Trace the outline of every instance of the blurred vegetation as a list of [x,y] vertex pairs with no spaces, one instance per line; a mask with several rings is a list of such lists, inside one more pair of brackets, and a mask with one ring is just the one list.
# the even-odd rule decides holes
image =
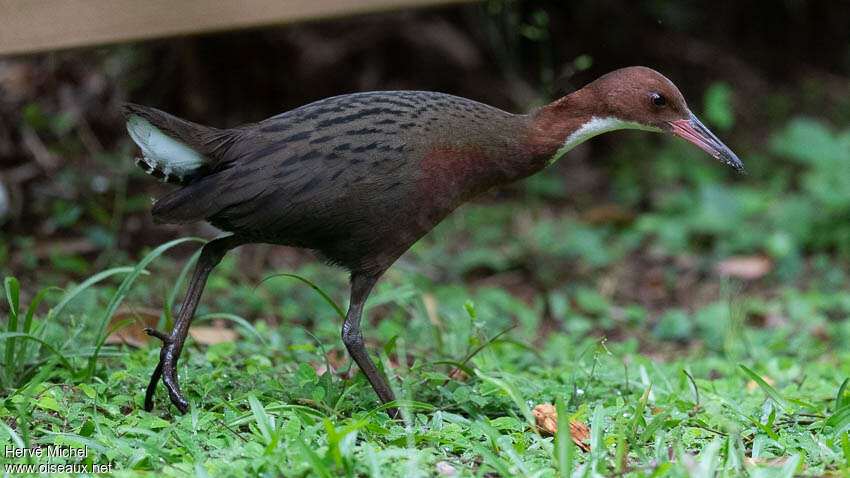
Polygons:
[[[364,332],[411,400],[430,403],[438,412],[413,418],[428,431],[411,431],[364,413],[375,401],[362,376],[344,382],[314,366],[342,353],[335,310],[304,283],[280,277],[260,282],[275,272],[294,272],[318,285],[342,306],[348,295],[346,274],[319,263],[306,251],[249,245],[226,257],[210,278],[198,314],[210,320],[232,313],[240,343],[186,348],[180,375],[197,408],[213,407],[223,423],[255,434],[247,446],[226,432],[212,441],[240,456],[217,455],[209,472],[237,463],[252,473],[277,470],[258,452],[279,438],[300,475],[316,469],[339,473],[406,470],[393,453],[411,453],[430,467],[438,458],[485,471],[515,470],[518,461],[529,470],[551,468],[550,443],[525,425],[529,402],[565,400],[570,416],[607,430],[590,455],[573,457],[602,473],[622,472],[624,442],[634,456],[627,469],[650,472],[661,462],[674,477],[704,470],[722,453],[730,476],[742,470],[733,457],[800,457],[789,470],[816,474],[850,469],[850,416],[843,379],[850,375],[850,282],[850,7],[836,2],[785,2],[767,7],[739,2],[560,2],[491,0],[482,4],[0,59],[0,275],[7,277],[0,308],[8,318],[2,344],[3,421],[23,440],[44,439],[47,426],[90,439],[129,468],[156,469],[201,451],[153,446],[196,432],[195,416],[169,417],[176,425],[140,411],[144,385],[158,350],[103,346],[115,308],[153,309],[164,323],[181,297],[178,281],[196,245],[180,244],[163,252],[158,246],[181,236],[215,237],[216,231],[205,225],[155,225],[149,217],[151,198],[169,190],[135,168],[118,107],[127,100],[149,104],[200,122],[225,126],[254,121],[335,93],[376,89],[433,89],[466,96],[514,111],[526,111],[617,67],[645,63],[676,81],[692,108],[743,160],[749,174],[739,176],[683,141],[640,132],[615,132],[593,139],[530,179],[486,194],[452,215],[393,266],[370,300]],[[482,371],[468,381],[448,380],[449,362]],[[158,435],[107,436],[115,423],[129,429],[154,429]],[[775,381],[746,390],[750,369]],[[162,251],[133,282],[121,287],[132,269]],[[85,410],[87,399],[99,399],[100,416]],[[321,449],[317,457],[302,450],[305,442]],[[62,425],[57,410],[76,410]],[[193,469],[186,459],[171,474]],[[355,447],[357,433],[369,438]],[[265,420],[277,412],[278,426]]]

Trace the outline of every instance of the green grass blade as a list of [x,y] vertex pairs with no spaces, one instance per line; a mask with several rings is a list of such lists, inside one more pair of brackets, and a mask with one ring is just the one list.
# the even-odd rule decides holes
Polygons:
[[201,461],[196,461],[194,464],[195,476],[198,478],[212,478],[211,476]]
[[90,439],[77,434],[60,432],[58,433],[45,430],[44,433],[49,436],[62,437],[77,442],[82,445],[84,445],[98,453],[106,453],[110,450],[107,446]]
[[828,426],[833,428],[833,435],[837,440],[843,432],[850,431],[850,405],[846,405],[840,409],[836,410],[830,417],[825,420],[824,426]]
[[204,242],[202,238],[187,237],[173,240],[159,246],[149,253],[137,264],[123,281],[111,299],[95,336],[97,341],[97,345],[94,353],[91,357],[89,361],[86,374],[86,378],[91,378],[94,374],[95,365],[101,348],[105,342],[107,336],[105,333],[110,320],[128,292],[130,287],[142,272],[147,265],[167,250],[179,244],[190,241],[195,241]]
[[10,276],[4,277],[4,288],[6,295],[7,302],[10,307],[10,312],[17,314],[19,306],[19,283],[16,278]]
[[836,411],[841,408],[846,404],[850,404],[850,397],[845,397],[845,391],[850,381],[850,376],[842,382],[836,395],[835,405],[834,407]]
[[59,314],[67,304],[83,291],[92,285],[105,279],[113,275],[132,272],[135,268],[126,266],[124,267],[119,267],[106,270],[92,276],[65,294],[57,305],[48,312],[48,319]]
[[196,316],[193,321],[196,323],[200,323],[211,320],[216,318],[229,320],[240,325],[246,329],[260,341],[261,343],[266,344],[268,343],[266,337],[257,330],[253,325],[243,318],[237,315],[229,313],[214,312],[214,313],[205,314],[200,316]]
[[49,343],[41,339],[30,334],[16,332],[14,333],[0,333],[0,339],[14,337],[19,337],[35,341],[46,347],[49,350],[58,358],[59,358],[63,365],[67,367],[69,370],[73,370],[73,368],[67,360],[64,355],[60,353]]
[[474,376],[475,374],[474,370],[463,363],[449,360],[443,361],[434,361],[433,364],[438,365],[450,365],[464,372],[469,376]]
[[602,404],[598,404],[595,408],[592,416],[590,428],[591,430],[590,441],[591,451],[591,455],[596,459],[600,458],[604,453],[605,447],[602,433],[603,429],[602,421],[604,412],[604,408]]
[[483,458],[483,462],[493,468],[501,476],[517,476],[516,473],[512,473],[510,464],[495,455],[487,449],[479,446],[472,449]]
[[[9,306],[9,312],[7,326],[7,331],[11,333],[18,333],[19,293],[19,283],[15,277],[5,277],[4,282],[4,287],[6,294],[6,299]],[[6,341],[5,352],[5,360],[4,375],[3,379],[4,387],[8,386],[11,382],[15,366],[15,335],[9,335]]]
[[30,304],[27,310],[23,327],[21,332],[29,333],[32,325],[32,321],[38,306],[46,294],[52,291],[61,291],[61,288],[54,286],[50,286],[44,288],[39,291]]
[[0,420],[0,426],[9,436],[10,440],[17,448],[22,449],[26,448],[24,442],[18,434],[4,422]]
[[366,415],[371,417],[379,411],[394,407],[399,408],[405,408],[414,411],[432,412],[437,409],[435,406],[428,403],[402,399],[397,399],[393,401],[376,407],[369,411],[370,412]]
[[513,323],[500,331],[492,337],[488,339],[483,343],[478,346],[470,352],[467,355],[460,363],[465,364],[484,349],[500,338],[500,337],[516,327],[519,324]]
[[784,409],[788,413],[792,413],[793,409],[788,401],[778,393],[775,388],[766,383],[760,376],[753,371],[742,364],[738,365],[765,393],[769,397],[779,406]]
[[116,331],[121,328],[129,324],[136,322],[136,318],[128,318],[118,322],[108,329],[106,333],[107,336],[112,335]]
[[792,478],[796,475],[798,467],[801,461],[801,455],[794,455],[779,469],[778,474],[774,475],[777,478]]
[[515,405],[521,412],[530,427],[535,428],[536,424],[532,414],[525,400],[517,388],[513,384],[506,380],[499,378],[490,376],[476,369],[475,372],[478,377],[495,385],[504,391],[513,401]]
[[272,438],[272,427],[267,414],[261,403],[259,401],[253,393],[248,396],[249,405],[250,407],[258,428],[266,444],[270,442]]
[[307,445],[300,436],[294,436],[295,440],[301,452],[310,464],[313,472],[324,478],[329,478],[333,475],[331,472],[314,451],[309,447]]
[[340,318],[345,319],[345,314],[341,308],[335,303],[332,298],[319,287],[311,281],[299,275],[287,273],[282,273],[278,274],[275,274],[265,278],[258,284],[257,287],[267,281],[277,277],[286,277],[296,279],[301,281],[308,285],[323,297],[328,304],[336,311]]
[[556,460],[558,465],[559,475],[562,478],[567,478],[570,476],[573,466],[575,447],[570,435],[570,421],[566,411],[566,407],[562,396],[560,394],[556,400],[556,411],[558,418],[558,427],[555,439],[556,451]]

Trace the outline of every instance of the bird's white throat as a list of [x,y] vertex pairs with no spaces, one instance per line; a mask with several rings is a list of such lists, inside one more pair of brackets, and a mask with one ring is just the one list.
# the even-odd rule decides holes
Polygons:
[[607,117],[601,118],[593,116],[575,131],[567,137],[563,145],[550,160],[550,164],[554,162],[571,149],[593,137],[606,132],[624,129],[632,129],[657,132],[663,131],[658,128],[634,122],[626,121],[613,117]]

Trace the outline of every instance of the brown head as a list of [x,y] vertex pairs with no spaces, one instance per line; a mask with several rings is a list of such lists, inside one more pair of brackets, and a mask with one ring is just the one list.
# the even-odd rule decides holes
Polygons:
[[604,132],[620,129],[636,129],[670,133],[681,137],[695,144],[715,158],[743,172],[743,165],[736,155],[700,122],[691,112],[678,88],[668,78],[649,68],[636,66],[620,69],[606,74],[577,91],[558,100],[536,112],[532,124],[531,141],[541,145],[559,140],[560,145],[553,159],[589,138]]

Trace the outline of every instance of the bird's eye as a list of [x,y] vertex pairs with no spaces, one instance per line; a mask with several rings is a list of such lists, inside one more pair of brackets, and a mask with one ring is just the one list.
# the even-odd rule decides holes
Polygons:
[[658,93],[651,93],[650,96],[650,100],[654,106],[661,107],[666,106],[667,102],[666,98],[662,95]]

